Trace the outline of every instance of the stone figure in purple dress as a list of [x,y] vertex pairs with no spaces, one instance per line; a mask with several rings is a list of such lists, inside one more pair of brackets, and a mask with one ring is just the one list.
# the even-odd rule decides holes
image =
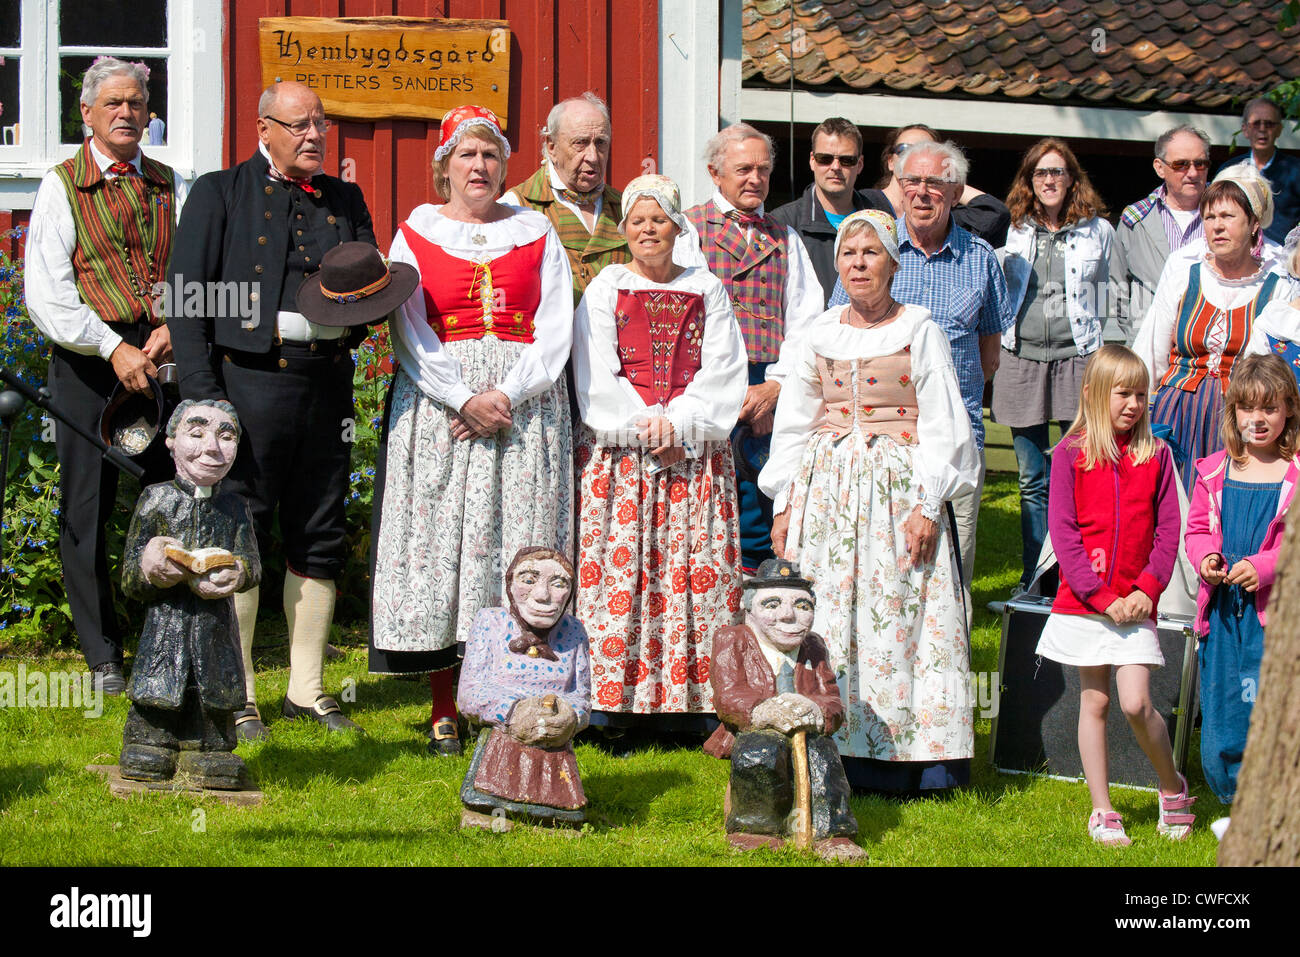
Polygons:
[[[585,798],[571,742],[574,735],[587,726],[590,714],[590,666],[588,640],[583,624],[565,612],[573,595],[575,580],[572,564],[559,552],[545,547],[526,547],[517,552],[505,574],[509,607],[482,609],[476,617],[467,642],[458,695],[459,709],[485,723],[460,794],[467,811],[549,823],[577,824],[584,820]],[[468,816],[462,823],[477,823]]]

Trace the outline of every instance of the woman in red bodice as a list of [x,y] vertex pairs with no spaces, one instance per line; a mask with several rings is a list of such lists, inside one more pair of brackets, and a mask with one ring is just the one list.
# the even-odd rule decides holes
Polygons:
[[651,175],[634,179],[624,191],[622,224],[633,262],[605,267],[590,284],[578,309],[574,335],[574,378],[584,425],[578,438],[579,504],[578,614],[591,639],[593,725],[618,728],[648,721],[661,730],[705,730],[703,716],[713,712],[709,673],[712,636],[716,629],[739,621],[741,574],[734,468],[728,436],[738,417],[747,387],[747,354],[723,284],[703,268],[686,269],[672,263],[673,242],[684,225],[677,188],[667,177]]
[[571,346],[573,313],[570,270],[563,247],[544,215],[495,202],[506,174],[509,146],[492,111],[467,105],[446,115],[433,165],[435,188],[449,200],[444,206],[420,205],[400,227],[389,256],[418,268],[422,285],[389,323],[399,365],[388,400],[382,478],[376,485],[376,558],[372,599],[371,673],[429,673],[433,698],[431,754],[460,754],[452,695],[458,643],[463,643],[479,609],[504,603],[502,555],[512,556],[523,546],[545,546],[572,554],[571,425],[563,371]]

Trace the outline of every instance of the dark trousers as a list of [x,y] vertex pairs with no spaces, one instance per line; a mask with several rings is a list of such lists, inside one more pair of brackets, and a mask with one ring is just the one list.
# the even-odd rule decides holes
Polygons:
[[237,410],[242,431],[240,448],[224,487],[247,498],[263,556],[269,553],[276,514],[288,568],[302,577],[332,580],[340,576],[346,557],[346,498],[348,494],[354,417],[352,382],[354,366],[350,353],[341,343],[321,341],[314,352],[304,345],[285,343],[262,355],[225,350],[221,371],[226,395]]
[[[123,661],[122,641],[115,617],[105,544],[116,498],[119,470],[104,459],[100,450],[57,421],[55,427],[56,454],[60,463],[60,551],[63,568],[63,581],[75,627],[88,667]],[[95,355],[80,355],[56,346],[49,364],[48,377],[52,404],[75,422],[97,435],[104,406],[118,381],[110,363]],[[174,474],[173,464],[161,438],[135,460],[145,467],[144,485],[166,481]],[[110,325],[128,344],[141,347],[151,331],[147,325]]]
[[[731,756],[730,800],[731,808],[726,820],[726,831],[779,836],[788,834],[788,819],[794,805],[795,787],[793,776],[790,738],[775,730],[741,732],[736,737]],[[857,822],[849,806],[850,790],[834,740],[828,736],[809,733],[806,737],[812,804],[811,812],[814,835],[818,840],[834,836],[851,836],[857,833]]]
[[[735,456],[740,533],[743,565],[746,570],[755,571],[761,562],[774,556],[771,547],[770,532],[773,520],[772,501],[757,486],[757,475],[769,457],[771,435],[754,436],[746,429],[739,426],[732,433]],[[768,363],[750,362],[749,367],[749,385],[763,384]]]

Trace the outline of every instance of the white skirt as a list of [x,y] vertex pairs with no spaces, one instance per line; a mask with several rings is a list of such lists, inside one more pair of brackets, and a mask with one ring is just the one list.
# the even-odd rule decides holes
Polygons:
[[1079,667],[1138,664],[1163,666],[1165,662],[1158,641],[1155,624],[1150,619],[1136,624],[1117,625],[1108,617],[1096,615],[1055,614],[1049,615],[1036,648],[1036,654],[1063,664]]

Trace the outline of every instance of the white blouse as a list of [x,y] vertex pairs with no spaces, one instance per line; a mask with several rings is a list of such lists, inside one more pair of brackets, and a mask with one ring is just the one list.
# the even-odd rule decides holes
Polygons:
[[[414,209],[405,224],[448,254],[472,262],[485,262],[545,236],[546,242],[541,267],[541,295],[534,321],[534,341],[524,347],[517,361],[496,388],[505,394],[513,408],[552,387],[563,370],[570,353],[573,326],[572,277],[568,258],[547,217],[534,211],[511,206],[511,217],[487,224],[464,223],[442,216],[441,207],[425,204]],[[459,361],[449,354],[428,321],[423,288],[419,287],[389,321],[393,348],[404,370],[427,396],[457,411],[476,394],[463,383]],[[389,260],[420,267],[400,229],[392,242]]]
[[847,307],[837,306],[823,313],[809,328],[778,400],[769,460],[759,475],[758,486],[774,500],[774,512],[780,514],[787,506],[791,481],[797,473],[805,448],[827,412],[816,356],[842,361],[891,355],[911,344],[912,382],[917,395],[918,417],[913,470],[924,494],[921,513],[935,521],[943,502],[976,487],[981,461],[954,368],[948,338],[923,307],[907,304],[898,318],[880,329],[861,329],[840,322]]
[[1300,344],[1300,312],[1285,299],[1272,299],[1255,318],[1250,338],[1246,346],[1243,350],[1243,354],[1268,354],[1272,351],[1269,346],[1267,336]]
[[[663,284],[644,278],[620,263],[604,267],[588,286],[576,313],[573,348],[574,382],[582,418],[596,433],[601,446],[644,446],[637,435],[644,421],[655,414],[667,417],[691,456],[697,455],[696,442],[726,440],[737,421],[748,387],[747,357],[742,336],[723,283],[703,268],[689,268],[671,283]],[[622,364],[618,354],[615,309],[620,290],[667,290],[700,294],[704,297],[705,321],[699,369],[691,383],[664,408],[647,406],[639,391],[619,372]]]
[[[1292,283],[1286,272],[1265,262],[1255,274],[1241,279],[1224,279],[1210,266],[1203,245],[1179,251],[1169,257],[1162,272],[1150,306],[1135,336],[1132,348],[1146,366],[1150,377],[1149,390],[1154,393],[1169,367],[1169,355],[1175,334],[1180,302],[1187,288],[1191,266],[1200,261],[1200,286],[1206,301],[1219,310],[1230,311],[1248,303],[1257,295],[1270,271],[1279,271],[1282,278],[1275,286],[1272,299],[1290,298]],[[1222,353],[1222,340],[1226,337],[1226,314],[1219,324],[1225,328],[1211,328],[1210,337],[1218,336]]]

